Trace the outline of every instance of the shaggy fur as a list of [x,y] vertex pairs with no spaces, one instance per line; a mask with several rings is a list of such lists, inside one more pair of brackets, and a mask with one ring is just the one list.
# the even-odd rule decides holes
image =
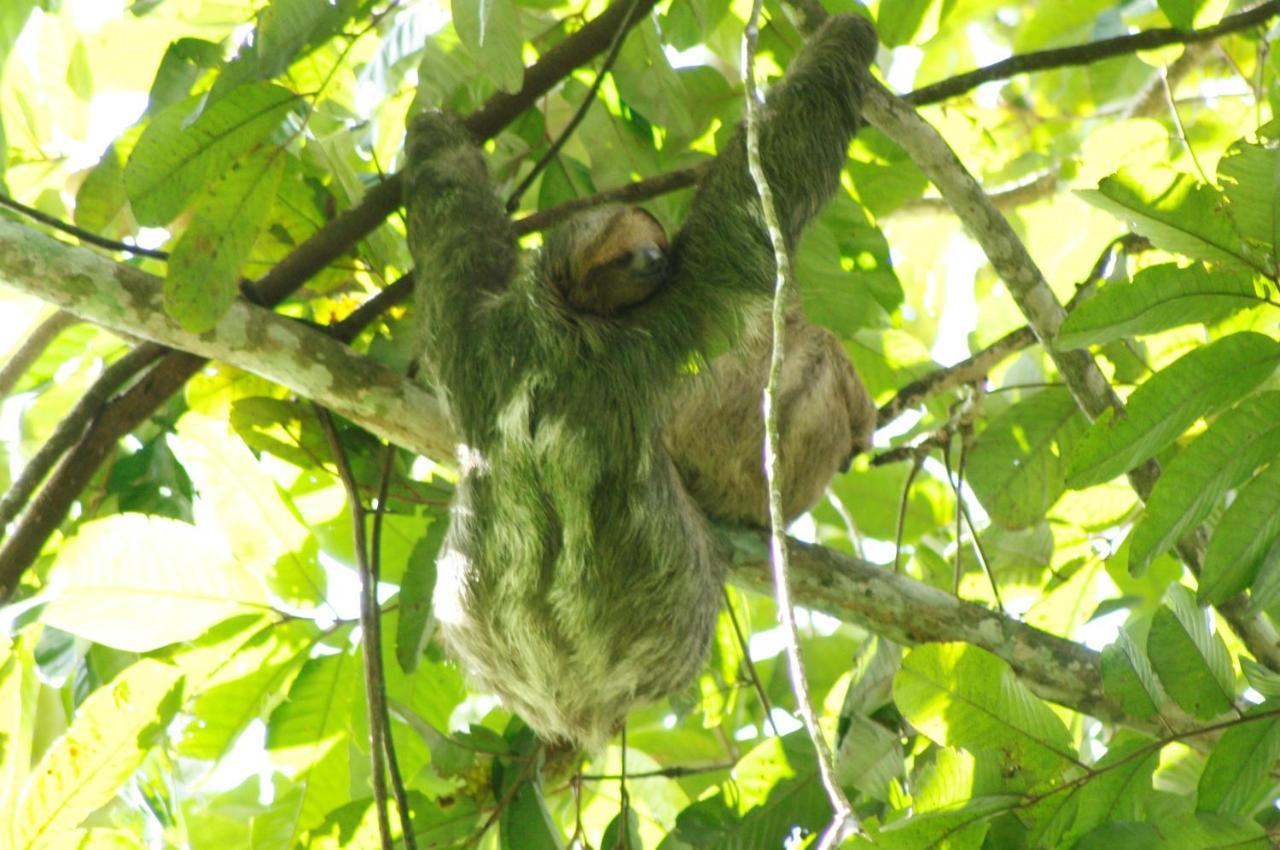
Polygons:
[[[662,442],[661,431],[681,370],[711,339],[769,301],[774,262],[739,133],[706,175],[652,285],[625,287],[621,297],[580,292],[591,269],[574,269],[585,241],[615,260],[625,252],[585,236],[599,228],[579,223],[549,237],[542,258],[523,274],[511,224],[487,180],[484,159],[456,121],[437,112],[414,116],[409,127],[406,203],[428,371],[464,444],[459,449],[461,473],[440,563],[434,603],[446,644],[482,687],[494,690],[545,739],[595,750],[617,731],[631,706],[671,694],[695,676],[709,643],[720,600],[723,568],[712,535]],[[875,33],[864,19],[845,15],[830,20],[797,58],[763,111],[762,154],[790,245],[836,189],[848,142],[859,127],[860,92],[856,72],[874,56]],[[654,271],[638,253],[627,260],[647,274]]]

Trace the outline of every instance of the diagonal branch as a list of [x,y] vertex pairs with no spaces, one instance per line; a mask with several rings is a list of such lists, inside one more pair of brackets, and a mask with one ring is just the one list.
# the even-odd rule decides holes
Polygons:
[[[867,73],[864,80],[867,92],[864,107],[866,119],[902,147],[936,187],[986,254],[1057,367],[1082,411],[1092,420],[1109,407],[1122,412],[1123,406],[1087,349],[1060,351],[1052,344],[1066,313],[1020,239],[937,131],[922,119],[908,103],[887,91]],[[1272,670],[1280,670],[1280,637],[1273,626],[1263,618],[1246,615],[1246,601],[1240,596],[1218,607],[1220,612],[1256,658]],[[1145,501],[1161,471],[1158,462],[1151,460],[1130,471],[1129,480],[1136,493]],[[1178,543],[1178,552],[1189,569],[1198,574],[1203,558],[1203,534],[1194,533]]]

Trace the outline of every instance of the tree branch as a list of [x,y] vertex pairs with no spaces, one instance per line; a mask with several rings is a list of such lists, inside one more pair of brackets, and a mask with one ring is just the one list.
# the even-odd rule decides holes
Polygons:
[[42,321],[14,351],[0,370],[0,399],[7,397],[21,378],[60,333],[78,321],[74,316],[62,311],[56,311]]
[[[161,280],[82,248],[64,245],[43,234],[12,223],[0,222],[0,279],[33,296],[54,300],[81,317],[171,345],[191,345],[199,354],[212,355],[304,394],[318,392],[315,400],[338,405],[337,411],[362,427],[443,462],[451,462],[455,440],[435,400],[409,379],[380,367],[318,330],[260,307],[239,303],[229,317],[205,334],[189,335],[156,308],[162,289]],[[794,590],[797,603],[865,626],[876,633],[906,644],[945,641],[966,641],[1003,657],[1036,694],[1075,710],[1147,730],[1151,724],[1127,716],[1101,693],[1098,655],[1085,648],[876,565],[820,547],[792,541]],[[152,373],[128,389],[91,425],[84,444],[92,453],[88,464],[65,458],[27,512],[38,515],[81,492],[115,444],[104,435],[130,432],[149,416],[152,409],[180,387],[167,373]],[[14,532],[0,553],[0,596],[11,591],[28,563],[38,554],[44,539],[23,528]],[[767,593],[771,580],[766,557],[734,564],[734,582]],[[205,361],[195,354],[183,353],[188,368],[196,369]],[[763,533],[755,535],[755,547],[768,551]],[[76,280],[72,295],[61,291],[69,280]]]
[[1224,18],[1217,25],[1195,30],[1181,30],[1170,28],[1159,28],[1087,43],[1020,54],[978,69],[917,89],[903,98],[914,105],[933,104],[962,94],[983,84],[1025,73],[1091,64],[1102,60],[1174,44],[1195,44],[1260,25],[1280,13],[1280,0],[1269,0],[1254,7]]
[[[940,135],[907,104],[866,74],[864,112],[867,120],[903,148],[939,190],[983,250],[1049,354],[1083,412],[1093,420],[1109,407],[1122,412],[1123,406],[1087,350],[1057,351],[1052,342],[1066,315],[1025,246]],[[1267,620],[1245,615],[1247,604],[1241,597],[1219,606],[1219,610],[1257,659],[1273,670],[1280,670],[1280,636]],[[1151,460],[1130,471],[1129,479],[1136,493],[1145,501],[1161,471],[1157,461]],[[1202,532],[1181,540],[1177,549],[1188,567],[1198,575],[1203,553]]]

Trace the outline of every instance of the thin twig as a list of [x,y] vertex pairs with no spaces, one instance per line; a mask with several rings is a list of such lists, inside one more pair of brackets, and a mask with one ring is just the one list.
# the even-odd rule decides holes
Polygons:
[[605,76],[611,69],[619,53],[631,24],[632,18],[638,5],[638,0],[633,0],[622,22],[614,33],[607,53],[587,93],[567,125],[525,177],[510,194],[506,203],[506,209],[510,213],[518,209],[522,197],[536,179],[556,157],[580,124],[584,120],[589,109],[594,103]]
[[75,237],[83,242],[112,251],[121,252],[163,260],[167,260],[170,254],[162,250],[144,248],[104,237],[74,225],[22,203],[0,192],[0,206],[6,207],[54,229]]
[[370,736],[371,777],[382,850],[394,850],[388,817],[383,745],[385,732],[378,694],[384,692],[377,641],[379,613],[376,596],[377,590],[368,555],[369,549],[365,531],[365,511],[361,502],[359,489],[330,413],[325,407],[313,403],[313,408],[320,422],[351,507],[355,554],[361,577],[360,612],[363,635],[364,679],[366,704]]
[[774,577],[774,594],[787,641],[788,669],[797,706],[816,751],[820,776],[833,809],[832,819],[819,844],[820,850],[828,850],[838,843],[848,822],[859,829],[851,807],[836,777],[832,753],[819,725],[808,690],[788,582],[788,557],[778,461],[779,425],[776,402],[783,364],[787,307],[792,285],[790,279],[791,259],[782,231],[779,214],[761,161],[758,111],[763,103],[756,84],[754,64],[763,0],[755,0],[744,32],[743,51],[743,75],[746,86],[746,150],[750,174],[758,193],[774,257],[776,273],[772,315],[772,347],[768,380],[763,399],[765,433],[765,467],[769,498],[771,563]]
[[774,737],[782,737],[772,717],[772,707],[750,654],[748,642],[738,620],[728,586],[726,584],[723,589],[726,608],[736,639],[743,654],[743,664],[747,671],[751,683],[760,701],[767,722],[772,730]]
[[1280,0],[1271,0],[1224,18],[1217,25],[1190,31],[1170,28],[1159,28],[1087,43],[1020,54],[921,88],[905,96],[906,100],[915,105],[936,103],[969,91],[985,83],[1031,72],[1091,64],[1107,59],[1173,44],[1191,44],[1213,40],[1223,35],[1244,30],[1261,24],[1280,13]]
[[[396,800],[404,843],[406,850],[416,850],[417,846],[411,823],[411,809],[396,753],[382,665],[382,637],[380,616],[372,617],[374,632],[366,635],[365,640],[374,644],[381,687],[376,691],[377,710],[380,715],[383,734],[381,741],[374,741],[373,746],[384,747],[393,793]],[[372,517],[369,555],[370,583],[376,591],[381,576],[381,539],[394,462],[397,450],[390,442],[385,448],[377,499]],[[349,498],[356,499],[358,495],[352,494]]]

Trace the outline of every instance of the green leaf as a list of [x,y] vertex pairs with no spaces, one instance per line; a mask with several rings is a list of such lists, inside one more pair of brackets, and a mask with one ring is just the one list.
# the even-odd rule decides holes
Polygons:
[[335,2],[328,0],[272,0],[269,6],[258,13],[256,44],[259,76],[265,79],[277,76],[285,71],[301,51],[307,46],[322,43],[340,30],[355,12],[358,4],[350,0]]
[[1149,736],[1123,729],[1117,732],[1108,743],[1106,753],[1093,767],[1094,776],[1084,784],[1079,794],[1076,820],[1072,824],[1068,836],[1078,836],[1103,823],[1140,820],[1146,815],[1148,802],[1153,793],[1152,778],[1160,760],[1161,744]]
[[1183,30],[1189,30],[1194,27],[1196,15],[1208,0],[1158,0],[1159,7],[1173,26]]
[[[170,519],[136,514],[121,514],[84,524],[59,553],[51,577],[52,600],[43,617],[46,622],[78,636],[119,649],[141,652],[197,637],[227,617],[267,602],[260,582],[233,560],[219,537],[203,529]],[[175,553],[182,553],[181,569],[175,566]]]
[[1130,539],[1130,570],[1137,574],[1144,570],[1153,558],[1168,550],[1178,539],[1206,518],[1226,493],[1252,474],[1260,465],[1280,455],[1280,392],[1270,391],[1249,398],[1219,417],[1169,463],[1155,485]]
[[13,828],[16,850],[34,848],[57,833],[77,827],[83,819],[110,801],[155,744],[178,709],[181,675],[175,667],[144,658],[98,689],[81,704],[67,733],[48,749],[32,773],[21,795]]
[[880,39],[886,47],[897,47],[909,44],[920,30],[928,13],[935,4],[935,0],[884,0],[877,15],[876,26]]
[[452,20],[460,40],[476,57],[480,68],[498,88],[508,92],[518,91],[523,82],[524,67],[522,57],[523,41],[520,10],[512,0],[452,0]]
[[165,286],[165,307],[187,330],[198,333],[209,330],[219,321],[236,297],[242,269],[273,205],[283,172],[285,160],[282,150],[268,146],[257,149],[236,163],[201,196],[194,208],[191,221],[171,252]]
[[1255,258],[1250,255],[1230,219],[1221,213],[1226,200],[1216,189],[1198,182],[1188,175],[1167,169],[1134,169],[1123,170],[1102,180],[1097,189],[1078,192],[1084,200],[1121,218],[1158,247],[1197,259],[1256,267]]
[[1198,810],[1229,814],[1250,815],[1267,797],[1274,785],[1271,772],[1280,757],[1280,700],[1272,699],[1250,709],[1241,721],[1227,729],[1210,754],[1200,778],[1197,805]]
[[[20,635],[12,644],[7,637],[0,637],[0,825],[13,823],[13,812],[18,793],[30,771],[36,727],[35,715],[40,685],[32,648],[36,642],[34,635]],[[0,826],[0,837],[8,838],[8,827]]]
[[[504,783],[520,782],[508,803],[502,810],[499,822],[499,845],[502,850],[564,850],[565,846],[560,832],[547,808],[540,783],[517,777],[507,778],[504,774]],[[519,763],[506,766],[505,774],[518,774],[522,772]],[[503,797],[512,792],[509,788],[503,788]]]
[[167,225],[208,182],[220,178],[231,165],[257,147],[299,102],[298,96],[283,88],[266,83],[249,83],[237,87],[209,106],[189,125],[189,119],[200,103],[200,98],[188,98],[168,106],[152,118],[133,150],[125,168],[124,179],[134,212],[141,224],[159,226]]
[[357,663],[349,651],[308,659],[290,687],[287,699],[272,712],[267,725],[267,748],[274,764],[296,783],[298,795],[279,806],[283,832],[296,839],[304,831],[323,821],[326,813],[349,799],[349,742],[352,704],[362,687],[356,673]]
[[1270,608],[1280,597],[1280,539],[1276,539],[1268,551],[1262,556],[1255,580],[1250,588],[1249,603],[1246,612],[1249,616],[1254,616]]
[[682,76],[674,71],[665,53],[664,46],[654,23],[646,19],[634,27],[625,40],[611,73],[616,83],[619,94],[628,105],[650,121],[667,127],[672,145],[684,145],[690,141],[694,130],[693,120],[686,105],[689,99]]
[[1234,681],[1228,652],[1220,637],[1210,630],[1204,612],[1197,608],[1188,590],[1174,585],[1169,592],[1170,607],[1161,607],[1154,615],[1147,641],[1147,653],[1165,690],[1181,708],[1199,718],[1210,719],[1230,710],[1234,693]]
[[1154,333],[1194,322],[1210,324],[1237,310],[1262,303],[1251,273],[1220,268],[1211,272],[1199,263],[1186,268],[1170,263],[1150,267],[1139,272],[1132,281],[1111,283],[1073,310],[1061,327],[1054,343],[1061,348],[1074,348],[1094,344],[1103,344],[1121,338]]
[[908,653],[894,683],[894,696],[900,710],[913,725],[940,745],[958,746],[975,753],[991,753],[1002,762],[1002,773],[1006,778],[1028,773],[1027,781],[1033,783],[1053,776],[1076,760],[1069,733],[1054,711],[1019,684],[1006,663],[988,652],[962,643],[921,645]]
[[1128,632],[1121,630],[1115,643],[1105,646],[1101,654],[1101,670],[1104,692],[1119,703],[1126,713],[1138,718],[1147,719],[1156,715],[1161,698],[1158,682],[1149,661]]
[[124,213],[128,200],[123,181],[123,163],[114,144],[107,148],[98,164],[89,171],[76,194],[74,217],[76,225],[91,232],[105,235],[128,230],[121,221],[128,218]]
[[1191,351],[1147,380],[1129,397],[1125,414],[1117,418],[1110,409],[1096,420],[1071,457],[1067,484],[1075,489],[1100,484],[1121,475],[1165,448],[1201,417],[1211,414],[1241,399],[1272,374],[1280,360],[1280,342],[1255,332],[1240,332]]
[[968,478],[984,507],[994,520],[1009,528],[1023,528],[1038,522],[1063,491],[1065,484],[1066,458],[1089,426],[1068,391],[1054,388],[1035,393],[1004,411],[991,422],[976,441],[968,457]]
[[[410,789],[408,795],[414,834],[419,848],[440,848],[465,846],[467,839],[475,836],[479,824],[479,811],[474,802],[463,795],[440,801],[429,800],[420,792]],[[372,799],[367,798],[353,801],[331,812],[321,825],[310,831],[305,846],[310,850],[376,850],[381,847],[377,815]],[[393,837],[398,843],[401,824],[394,811],[389,818]]]
[[1275,461],[1242,488],[1216,527],[1207,549],[1200,579],[1199,597],[1216,605],[1249,586],[1257,575],[1264,558],[1274,543],[1280,539],[1280,461]]
[[443,539],[445,523],[436,521],[430,525],[427,535],[416,542],[410,556],[400,588],[397,626],[395,634],[395,655],[401,669],[408,674],[416,669],[427,644],[435,631],[432,603],[432,596],[436,578],[435,560]]
[[[187,709],[191,717],[175,746],[177,753],[194,758],[216,760],[225,755],[242,731],[253,721],[277,705],[285,696],[289,680],[302,666],[317,636],[316,624],[303,620],[269,624],[231,651],[214,672],[201,682],[193,683],[196,696]],[[190,653],[176,655],[174,661],[185,671]]]
[[1280,243],[1280,151],[1238,141],[1229,154],[1219,162],[1217,172],[1223,191],[1230,203],[1228,211],[1242,234],[1248,238],[1275,249]]

